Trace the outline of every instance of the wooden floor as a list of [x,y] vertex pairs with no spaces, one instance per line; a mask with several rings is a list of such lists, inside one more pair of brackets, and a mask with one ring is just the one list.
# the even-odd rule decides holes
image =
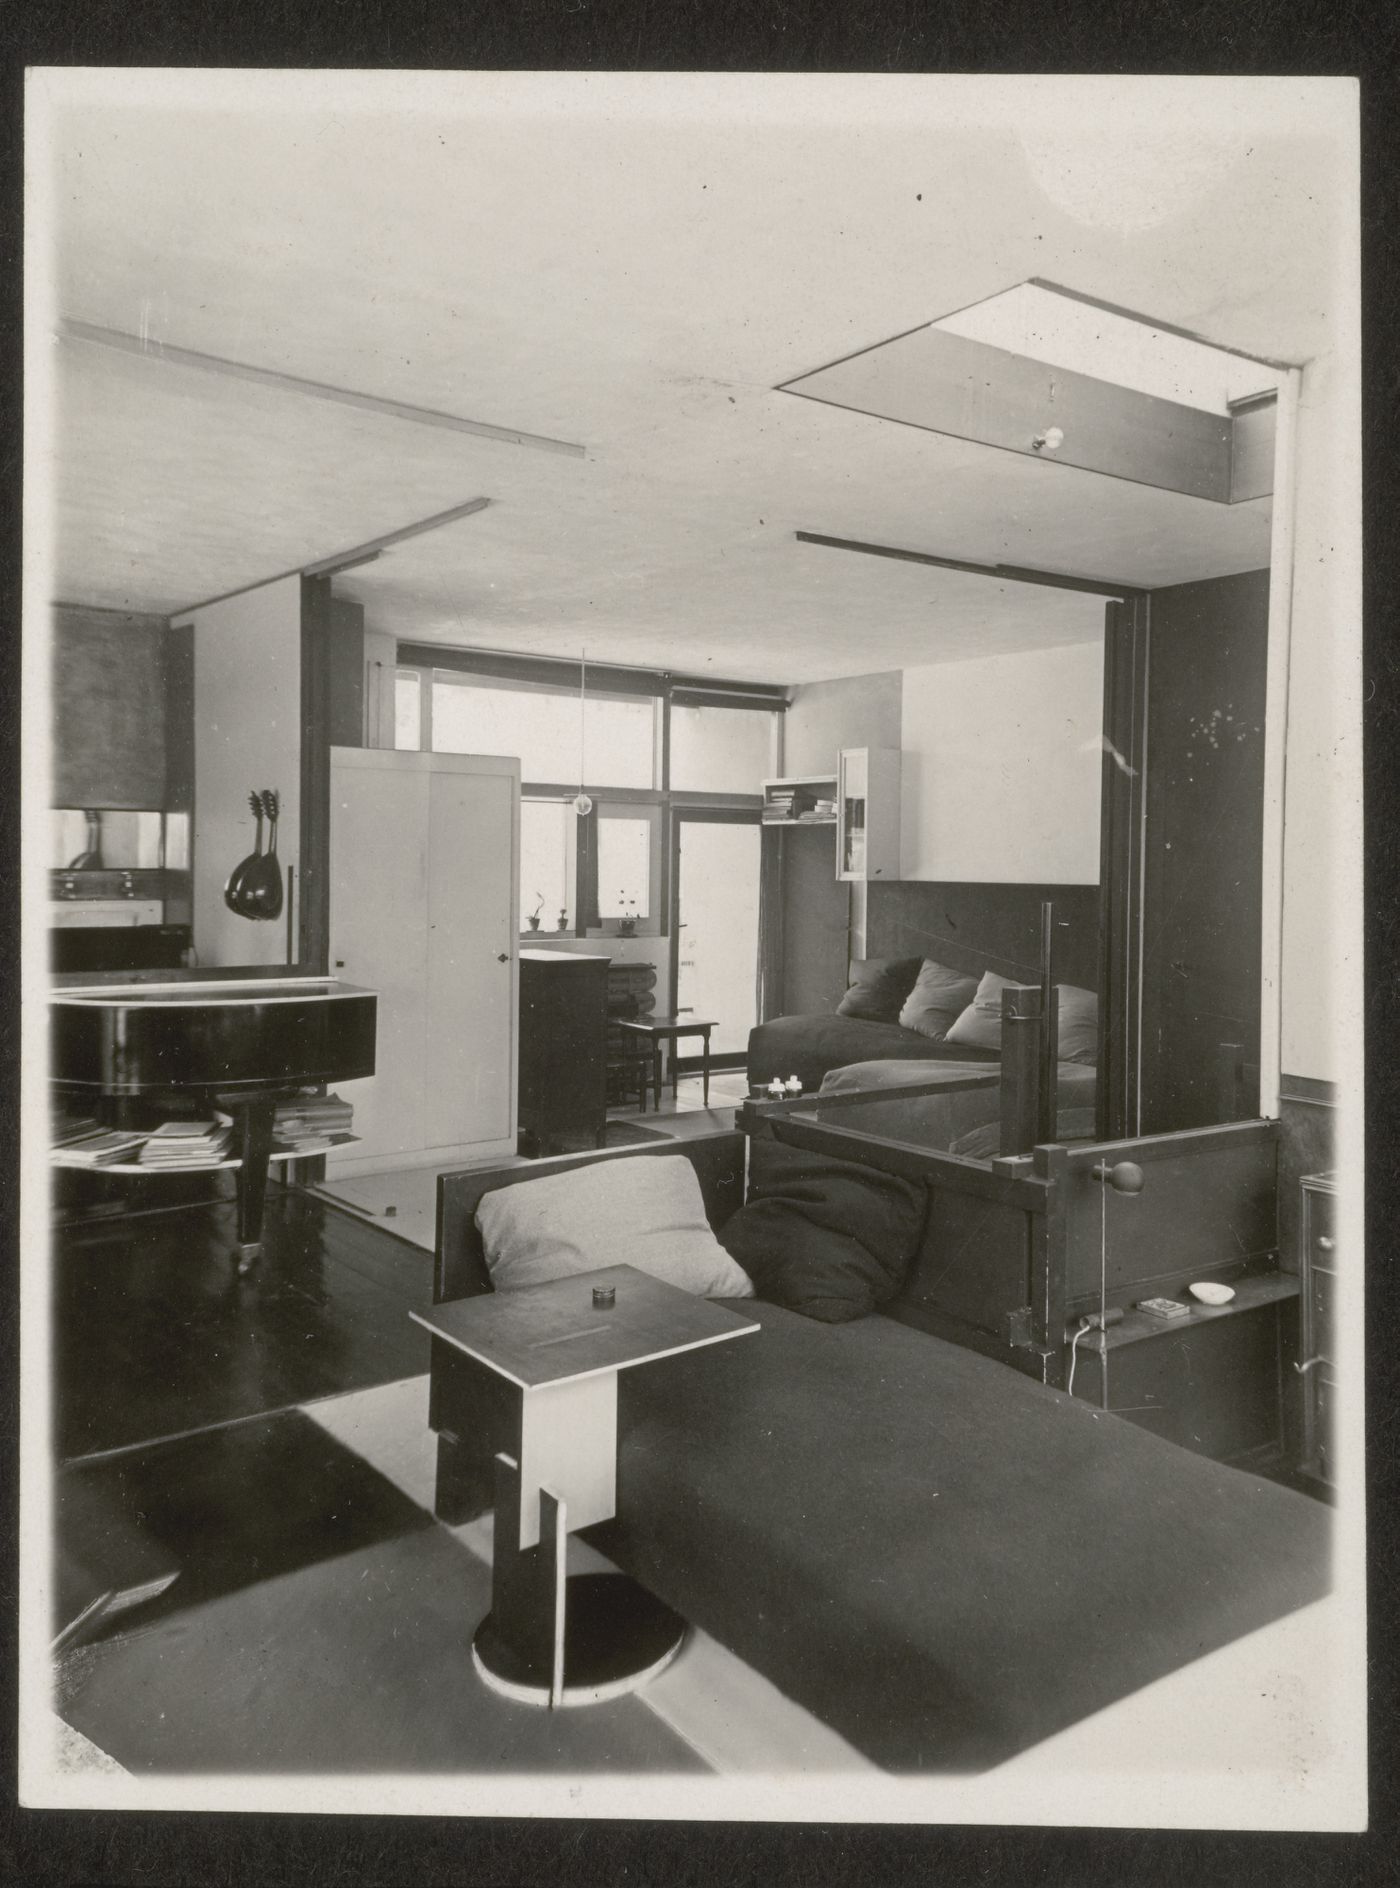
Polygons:
[[55,1454],[64,1461],[161,1439],[412,1376],[428,1368],[428,1340],[408,1314],[431,1305],[431,1256],[423,1250],[307,1194],[275,1186],[269,1189],[263,1258],[253,1272],[240,1278],[231,1259],[235,1212],[230,1202],[60,1228],[54,1238],[53,1358]]

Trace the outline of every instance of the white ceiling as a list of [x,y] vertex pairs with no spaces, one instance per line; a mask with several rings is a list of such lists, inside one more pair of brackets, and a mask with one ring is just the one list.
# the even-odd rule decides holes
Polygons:
[[[1261,92],[1249,111],[1103,112],[1095,141],[996,80],[998,103],[968,81],[535,80],[526,74],[366,80],[246,73],[215,88],[186,74],[56,75],[30,103],[35,218],[54,230],[51,317],[88,322],[319,382],[586,445],[582,460],[431,428],[72,339],[54,346],[54,595],[75,602],[167,612],[328,556],[481,494],[492,506],[336,580],[376,628],[417,640],[447,640],[790,682],[1084,638],[1102,618],[1099,601],[800,544],[798,529],[980,561],[1032,565],[1150,585],[1260,566],[1268,560],[1269,505],[1217,506],[965,443],[775,392],[780,382],[1025,281],[1044,277],[1248,352],[1299,362],[1334,344],[1327,288],[1335,276],[1337,148]],[[1063,81],[1035,96],[1083,124]]]

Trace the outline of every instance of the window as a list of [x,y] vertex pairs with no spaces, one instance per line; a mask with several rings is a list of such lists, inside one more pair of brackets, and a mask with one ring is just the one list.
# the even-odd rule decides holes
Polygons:
[[655,787],[656,703],[652,696],[608,696],[589,689],[582,701],[578,690],[544,685],[497,682],[490,677],[450,675],[442,671],[432,676],[432,744],[436,751],[518,756],[524,783],[573,784],[583,780],[611,786],[649,789]]
[[520,810],[520,931],[530,931],[529,918],[535,916],[541,932],[558,932],[560,915],[565,919],[565,930],[573,930],[576,911],[576,838],[577,816],[570,801],[522,799]]
[[760,792],[762,779],[774,773],[775,712],[766,709],[690,706],[674,703],[671,710],[670,737],[670,786],[677,791],[754,794]]
[[659,823],[647,816],[651,809],[643,809],[640,815],[604,813],[600,808],[597,832],[598,917],[602,921],[626,919],[645,922],[652,917],[652,836]]
[[413,669],[398,669],[395,673],[395,748],[399,750],[419,750],[422,745],[422,676],[420,671]]

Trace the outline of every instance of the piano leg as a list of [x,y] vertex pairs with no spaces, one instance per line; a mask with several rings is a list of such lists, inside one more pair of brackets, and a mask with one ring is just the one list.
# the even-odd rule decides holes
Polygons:
[[270,1098],[238,1102],[233,1108],[241,1165],[236,1174],[238,1254],[238,1272],[244,1274],[251,1270],[261,1253],[263,1215],[276,1100]]

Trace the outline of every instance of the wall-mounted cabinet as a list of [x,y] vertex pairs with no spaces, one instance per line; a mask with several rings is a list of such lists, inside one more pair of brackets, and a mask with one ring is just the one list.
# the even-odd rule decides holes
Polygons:
[[901,755],[897,749],[865,748],[842,749],[838,756],[836,804],[838,879],[859,882],[877,879],[896,880],[900,877],[900,819]]

